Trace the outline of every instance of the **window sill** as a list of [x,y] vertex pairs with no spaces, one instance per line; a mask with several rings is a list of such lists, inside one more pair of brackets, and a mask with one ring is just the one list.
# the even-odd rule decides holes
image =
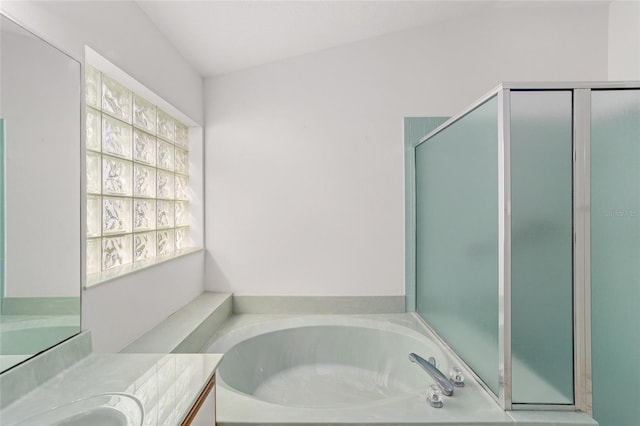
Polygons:
[[138,262],[108,269],[109,270],[94,273],[87,276],[86,284],[84,286],[85,290],[90,289],[110,281],[112,281],[120,278],[171,260],[186,256],[190,254],[203,251],[205,248],[197,247],[185,248],[177,251],[169,255],[155,257],[142,262]]

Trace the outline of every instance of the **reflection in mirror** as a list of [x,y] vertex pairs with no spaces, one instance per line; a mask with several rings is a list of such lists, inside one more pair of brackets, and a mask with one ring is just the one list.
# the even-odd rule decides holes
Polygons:
[[0,219],[0,261],[0,372],[8,369],[80,331],[81,247],[80,149],[81,115],[80,64],[76,61],[4,16],[0,15],[0,115],[3,127],[0,159],[4,159],[0,181],[2,199]]

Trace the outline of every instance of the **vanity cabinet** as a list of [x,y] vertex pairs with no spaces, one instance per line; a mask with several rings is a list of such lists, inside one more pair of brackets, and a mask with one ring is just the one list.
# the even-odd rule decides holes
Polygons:
[[216,378],[215,373],[211,378],[194,404],[182,423],[182,426],[215,426],[216,422],[215,407],[215,384]]

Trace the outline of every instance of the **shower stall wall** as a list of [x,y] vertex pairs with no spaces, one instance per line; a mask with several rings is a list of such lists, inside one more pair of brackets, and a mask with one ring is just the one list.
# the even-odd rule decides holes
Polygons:
[[[504,409],[565,409],[592,412],[601,425],[632,425],[640,416],[640,369],[636,368],[640,353],[640,312],[640,83],[505,83],[407,148],[407,197],[407,257],[407,301],[443,341],[465,362]],[[625,414],[609,406],[626,407]],[[607,390],[617,384],[628,388]]]

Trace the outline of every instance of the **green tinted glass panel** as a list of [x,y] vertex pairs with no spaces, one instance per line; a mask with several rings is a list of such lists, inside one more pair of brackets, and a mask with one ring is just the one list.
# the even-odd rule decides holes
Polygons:
[[494,392],[498,392],[498,154],[498,100],[494,97],[461,119],[416,148],[416,310],[487,384]]
[[640,417],[640,90],[621,90],[617,91],[592,91],[591,158],[591,255],[593,415],[601,426],[638,426]]
[[[4,120],[0,118],[0,301],[4,295],[4,283],[5,277],[4,273],[5,259],[4,249],[5,245],[4,234],[5,229],[4,222],[5,207],[4,190]],[[0,315],[2,312],[2,303],[0,303]]]
[[416,296],[415,281],[415,230],[414,226],[415,208],[415,151],[414,147],[426,135],[448,120],[448,117],[404,117],[405,168],[405,242],[405,304],[407,311],[415,311],[416,307],[415,300]]
[[512,369],[512,399],[514,403],[573,404],[573,338],[572,291],[573,287],[572,256],[572,91],[511,91],[511,213]]

